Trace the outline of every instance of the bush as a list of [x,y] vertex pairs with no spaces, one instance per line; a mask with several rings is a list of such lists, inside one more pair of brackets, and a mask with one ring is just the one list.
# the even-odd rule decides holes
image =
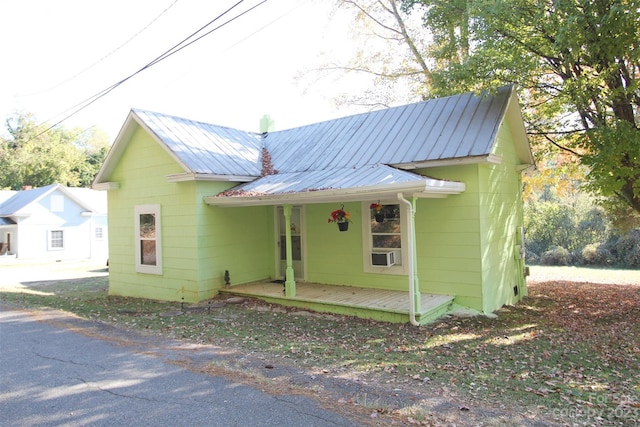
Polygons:
[[560,246],[556,246],[551,249],[543,253],[540,258],[541,265],[569,265],[570,258],[570,254],[568,250]]
[[530,252],[527,248],[526,255],[526,263],[535,265],[539,263],[540,259],[540,256],[537,254],[533,252]]
[[611,239],[607,246],[615,259],[615,261],[620,267],[627,268],[640,268],[640,230],[636,229],[613,239]]
[[599,243],[590,244],[585,246],[581,253],[583,262],[588,265],[598,265],[602,266],[609,265],[613,263],[613,256],[611,252],[606,248],[604,244]]

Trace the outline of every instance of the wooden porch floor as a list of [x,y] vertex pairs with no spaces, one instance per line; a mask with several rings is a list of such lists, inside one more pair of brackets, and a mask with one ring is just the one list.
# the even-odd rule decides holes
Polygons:
[[[398,322],[409,322],[409,292],[363,288],[359,287],[327,285],[323,284],[303,282],[296,282],[296,297],[288,297],[284,296],[284,288],[282,283],[270,282],[266,281],[237,285],[219,291],[224,294],[255,297],[270,302],[287,306],[294,306],[317,311],[352,315],[380,320]],[[427,323],[436,319],[446,313],[450,307],[454,297],[447,295],[421,294],[421,310],[415,315],[420,323]]]

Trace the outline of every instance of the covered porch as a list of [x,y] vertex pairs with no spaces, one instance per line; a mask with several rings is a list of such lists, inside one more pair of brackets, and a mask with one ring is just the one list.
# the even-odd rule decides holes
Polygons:
[[[285,296],[283,281],[261,281],[245,284],[236,285],[219,290],[221,294],[253,297],[272,303],[320,312],[348,315],[396,323],[408,323],[410,318],[410,296],[408,291],[385,290],[348,286],[342,286],[303,282],[297,282],[295,296]],[[419,299],[420,304],[415,314],[416,321],[421,324],[426,324],[435,320],[446,313],[451,307],[454,297],[447,295],[421,294]]]
[[[416,202],[418,198],[444,198],[450,195],[463,193],[466,187],[463,183],[435,179],[380,164],[361,167],[340,168],[328,170],[323,169],[288,173],[267,174],[256,180],[215,195],[203,197],[206,204],[222,207],[282,206],[285,258],[285,267],[280,276],[284,276],[284,284],[266,281],[234,286],[219,291],[223,293],[250,296],[281,305],[299,307],[315,311],[349,315],[391,322],[409,322],[415,325],[429,323],[447,312],[453,302],[454,296],[422,294],[418,283],[415,241],[415,222]],[[384,290],[361,283],[357,286],[329,285],[296,280],[293,264],[292,246],[292,214],[294,206],[330,203],[367,203],[373,200],[385,200],[394,201],[400,211],[399,220],[406,225],[395,232],[404,242],[396,246],[379,246],[403,249],[402,273],[395,273],[395,278],[404,277],[406,290]],[[364,232],[351,241],[353,253],[362,253],[367,260],[374,247],[371,236],[363,239]],[[374,274],[380,276],[388,273],[381,268],[369,272],[365,261],[362,271],[358,266],[351,276],[361,282],[363,274]],[[368,209],[362,217],[364,225],[370,221]],[[383,264],[383,268],[393,268],[394,263]],[[316,243],[325,238],[318,236]],[[318,251],[321,256],[327,252]],[[325,263],[331,265],[331,260]]]

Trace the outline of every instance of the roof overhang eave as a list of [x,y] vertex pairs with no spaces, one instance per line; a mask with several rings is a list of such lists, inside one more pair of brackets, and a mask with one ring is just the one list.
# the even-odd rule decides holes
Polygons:
[[441,198],[465,192],[465,183],[427,179],[423,181],[379,186],[319,190],[302,192],[243,196],[204,196],[205,203],[213,206],[230,207],[253,206],[262,206],[292,204],[306,204],[355,201],[364,201],[378,199],[396,198],[398,193],[402,193],[406,197],[431,198]]
[[223,175],[203,173],[195,173],[186,172],[182,173],[166,175],[167,182],[171,182],[200,181],[214,181],[237,182],[250,182],[255,180],[260,177],[247,175]]
[[390,166],[400,169],[407,170],[422,169],[435,167],[456,166],[472,164],[500,164],[502,161],[502,157],[494,154],[485,154],[487,155],[471,156],[457,158],[441,159],[395,164],[391,164]]

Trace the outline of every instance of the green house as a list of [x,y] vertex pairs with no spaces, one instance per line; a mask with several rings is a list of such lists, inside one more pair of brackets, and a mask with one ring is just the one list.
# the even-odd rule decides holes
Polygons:
[[[491,94],[475,95],[470,93],[371,112],[280,131],[272,131],[270,118],[264,117],[260,134],[136,109],[130,112],[94,182],[94,188],[108,191],[110,274],[109,293],[115,295],[195,303],[222,293],[246,295],[285,305],[396,322],[426,323],[460,305],[486,314],[526,296],[521,171],[534,165],[514,87],[503,87]],[[347,225],[335,221],[340,211],[348,213]]]

